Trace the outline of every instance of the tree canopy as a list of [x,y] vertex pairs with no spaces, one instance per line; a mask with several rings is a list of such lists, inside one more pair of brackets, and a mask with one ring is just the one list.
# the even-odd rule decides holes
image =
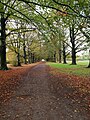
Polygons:
[[[44,57],[48,60],[61,62],[62,60],[62,53],[64,52],[63,56],[64,55],[70,55],[72,56],[72,64],[76,64],[76,56],[77,52],[88,49],[90,44],[90,11],[90,1],[88,0],[58,0],[7,0],[1,0],[0,3],[0,25],[1,29],[0,31],[1,35],[0,40],[0,46],[1,69],[7,69],[6,54],[6,47],[11,50],[15,53],[18,59],[18,62],[25,60],[25,64],[27,61],[32,62],[37,61]],[[45,57],[44,55],[45,52]],[[65,56],[63,57],[66,58]],[[20,64],[19,62],[18,65]]]

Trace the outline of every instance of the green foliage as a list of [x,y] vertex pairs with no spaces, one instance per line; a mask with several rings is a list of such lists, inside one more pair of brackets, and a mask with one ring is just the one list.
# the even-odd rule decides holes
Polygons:
[[[89,24],[89,14],[90,9],[89,7],[90,1],[88,0],[82,0],[84,1],[78,0],[69,0],[71,1],[65,0],[19,0],[15,0],[17,1],[11,0],[1,0],[0,3],[0,11],[1,13],[3,9],[4,15],[5,19],[6,17],[6,36],[7,44],[8,48],[15,52],[17,55],[18,51],[19,51],[22,57],[23,55],[23,46],[24,42],[22,41],[25,41],[26,51],[27,56],[28,54],[28,50],[29,48],[30,52],[35,54],[36,58],[41,59],[39,58],[45,57],[45,59],[52,58],[53,58],[54,52],[59,50],[61,49],[62,51],[62,41],[66,41],[67,43],[67,37],[65,34],[65,30],[69,29],[69,25],[70,27],[73,23],[75,26],[76,32],[79,28],[81,31],[80,27],[83,26],[82,29],[84,28],[85,30],[85,34],[82,30],[83,36],[84,36],[88,38],[87,36],[89,36],[90,34],[88,29],[86,29]],[[35,30],[29,31],[26,32],[26,30],[30,30],[29,27],[34,28],[35,28]],[[25,32],[26,37],[27,38],[24,38],[22,37]],[[18,46],[18,41],[20,44],[19,48],[17,48]],[[85,42],[90,41],[88,40],[84,42],[87,43]],[[31,36],[32,37],[27,37],[27,36]],[[19,38],[18,40],[18,36],[20,36]],[[13,61],[16,62],[16,61],[17,60]],[[13,21],[15,22],[10,22]],[[18,29],[17,27],[18,24]],[[41,44],[40,42],[41,40]]]
[[0,3],[0,14],[4,12],[3,5],[4,4]]

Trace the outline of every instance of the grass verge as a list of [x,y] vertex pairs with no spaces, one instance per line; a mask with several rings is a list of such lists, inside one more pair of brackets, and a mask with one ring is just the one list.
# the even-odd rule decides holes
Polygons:
[[65,64],[58,63],[48,62],[47,64],[52,67],[57,68],[58,68],[60,72],[67,74],[69,74],[81,76],[84,77],[82,76],[86,77],[90,77],[90,68],[87,68],[88,62],[84,61],[80,62],[78,62],[77,65]]

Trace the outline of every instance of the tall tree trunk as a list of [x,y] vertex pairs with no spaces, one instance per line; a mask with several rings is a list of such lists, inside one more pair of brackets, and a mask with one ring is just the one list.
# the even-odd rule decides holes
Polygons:
[[[58,62],[61,63],[62,62],[61,57],[62,52],[61,49],[61,40],[60,40],[59,41],[59,45],[58,56]],[[60,32],[59,34],[59,40],[60,38],[61,36],[60,37]]]
[[31,63],[33,63],[32,56],[32,52],[31,55]]
[[70,29],[70,39],[72,46],[72,64],[75,65],[76,65],[76,55],[75,42],[74,29],[74,25],[72,25],[72,27]]
[[66,64],[67,64],[66,59],[66,52],[65,43],[63,43],[63,63]]
[[88,68],[90,68],[90,49],[89,52],[89,61]]
[[17,66],[21,66],[20,57],[20,41],[18,41],[17,46],[18,51],[17,58]]
[[35,61],[35,57],[33,52],[32,54],[32,63],[36,62]]
[[53,62],[56,62],[56,52],[55,50],[53,57]]
[[[1,26],[0,28],[0,69],[1,67]],[[0,18],[0,22],[1,24],[1,20]]]
[[56,54],[56,61],[58,64],[59,60],[59,53],[57,49]]
[[74,44],[72,44],[72,64],[75,65],[76,65],[76,53],[74,48]]
[[[1,50],[0,52],[0,69],[1,67]],[[0,45],[0,47],[1,47],[1,46]]]
[[58,55],[59,59],[58,57],[59,61],[58,59],[59,63],[61,63],[61,49],[59,49],[59,54],[58,52],[59,57]]
[[6,69],[7,69],[6,56],[6,37],[5,28],[6,26],[5,21],[6,21],[4,17],[4,14],[1,14],[1,69],[5,70]]
[[88,68],[90,68],[90,58],[89,61]]
[[30,65],[31,61],[31,54],[29,46],[28,48],[28,62]]
[[29,50],[28,52],[28,62],[30,65],[31,61],[31,55]]
[[61,50],[60,49],[56,51],[56,61],[57,63],[61,63]]
[[27,60],[26,53],[26,47],[25,45],[23,49],[24,53],[24,63],[27,64]]
[[26,55],[27,57],[26,53],[26,49],[25,40],[25,33],[24,35],[23,38],[24,36],[23,47],[24,59],[24,63],[27,64],[27,60]]
[[21,66],[20,58],[20,54],[18,52],[17,56],[17,60],[18,60],[17,66]]

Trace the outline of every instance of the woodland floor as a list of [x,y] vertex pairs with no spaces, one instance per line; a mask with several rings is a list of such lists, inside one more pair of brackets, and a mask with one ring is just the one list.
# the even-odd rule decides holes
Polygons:
[[36,63],[38,64],[28,65],[21,67],[16,69],[16,68],[6,71],[0,71],[0,120],[90,120],[90,78],[83,78],[75,76],[60,74],[57,69],[51,68],[44,63]]

